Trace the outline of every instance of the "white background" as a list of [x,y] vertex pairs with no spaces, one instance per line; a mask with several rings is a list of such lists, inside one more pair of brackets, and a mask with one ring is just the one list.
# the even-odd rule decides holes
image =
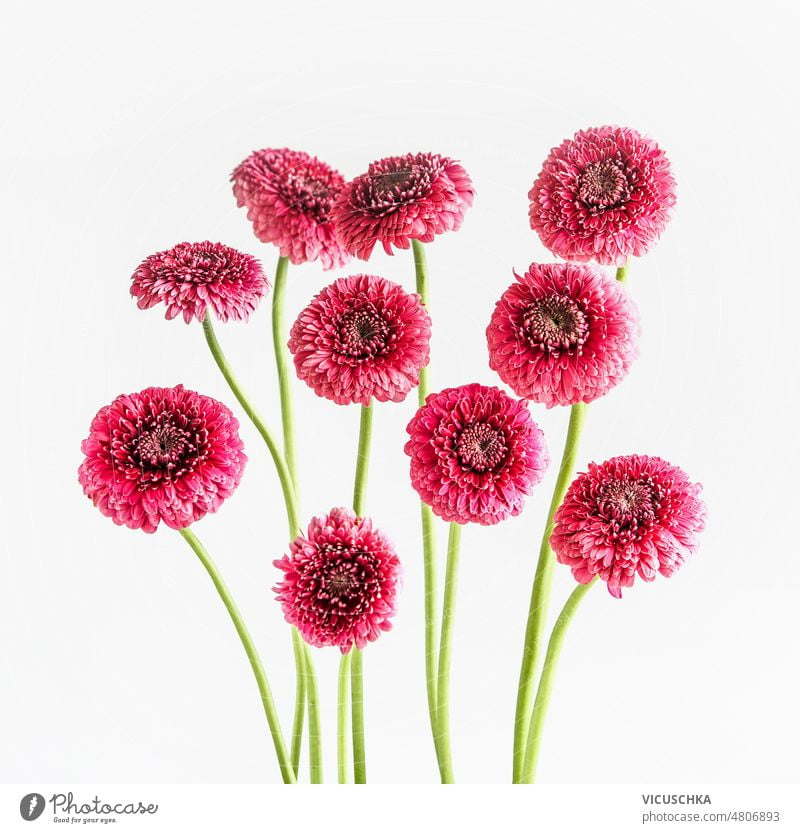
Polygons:
[[[543,782],[784,782],[798,780],[798,713],[797,374],[798,115],[793,93],[798,15],[790,3],[728,4],[612,2],[452,4],[408,1],[398,4],[142,3],[10,3],[0,37],[3,103],[0,113],[3,390],[0,495],[0,780],[20,782],[264,782],[278,777],[252,677],[233,629],[202,568],[177,534],[165,528],[154,536],[118,528],[92,508],[76,481],[80,444],[96,411],[119,393],[179,383],[234,403],[206,350],[199,326],[165,321],[160,308],[141,313],[128,293],[130,274],[144,256],[183,240],[216,239],[260,256],[271,275],[277,252],[257,242],[230,192],[229,173],[253,148],[289,146],[317,154],[352,177],[380,156],[428,149],[462,160],[479,192],[461,230],[429,245],[435,388],[476,380],[492,384],[483,332],[496,298],[532,260],[552,260],[528,226],[526,193],[549,149],[581,126],[627,124],[655,137],[670,155],[679,185],[679,205],[661,244],[632,266],[629,286],[644,320],[640,359],[624,383],[590,408],[579,464],[631,452],[661,454],[704,483],[710,515],[700,552],[672,579],[638,584],[617,602],[600,587],[588,596],[567,639],[542,751],[540,777]],[[502,782],[509,778],[512,722],[521,641],[538,542],[555,475],[555,465],[520,517],[493,528],[465,529],[453,664],[452,729],[457,778],[469,782]],[[407,577],[394,630],[365,652],[368,775],[379,783],[436,781],[425,703],[419,514],[401,445],[416,399],[377,408],[368,510],[396,543]],[[287,729],[294,695],[290,637],[270,590],[286,540],[281,498],[270,462],[249,423],[241,428],[251,459],[238,494],[196,528],[228,580],[260,646]],[[350,501],[358,412],[323,401],[297,383],[303,507],[305,517]],[[279,417],[265,303],[248,323],[217,328],[236,370],[277,430]],[[370,271],[413,286],[412,256],[375,254],[371,262],[324,274],[317,264],[290,269],[290,318],[325,284],[347,272]],[[324,711],[328,777],[333,776],[336,651],[315,651]],[[532,407],[557,460],[568,412]],[[552,613],[573,585],[568,569],[558,566]]]

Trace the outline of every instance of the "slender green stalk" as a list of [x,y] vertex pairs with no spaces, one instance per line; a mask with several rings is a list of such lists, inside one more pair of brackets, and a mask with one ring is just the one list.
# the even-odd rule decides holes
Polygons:
[[581,600],[597,580],[593,579],[590,583],[578,585],[568,598],[552,630],[536,695],[530,727],[526,753],[520,783],[529,784],[534,781],[544,723],[546,716],[559,657],[568,627]]
[[450,736],[449,694],[452,640],[455,618],[455,606],[461,535],[461,525],[455,522],[450,524],[446,566],[441,635],[438,666],[436,724],[438,737],[437,747],[439,758],[439,766],[442,784],[455,784],[453,771]]
[[544,535],[541,543],[532,591],[524,643],[524,648],[519,680],[515,719],[513,770],[513,783],[519,783],[526,751],[534,689],[534,675],[537,669],[552,581],[554,560],[549,541],[553,528],[553,517],[563,499],[574,472],[579,440],[585,419],[586,406],[583,402],[571,407],[568,431],[557,480],[549,509]]
[[293,409],[291,389],[291,380],[284,312],[286,289],[286,278],[289,261],[287,257],[279,257],[272,292],[272,331],[274,351],[279,384],[283,433],[284,455],[296,489],[297,485],[297,474],[295,444],[293,426]]
[[[289,260],[282,256],[278,258],[272,295],[272,332],[274,353],[279,385],[284,455],[294,489],[296,504],[299,504],[299,488],[296,459],[296,451],[293,421],[292,378],[291,364],[288,355],[285,315],[286,282]],[[305,681],[304,690],[307,700],[309,727],[310,775],[311,783],[322,783],[321,730],[319,708],[316,699],[316,683],[311,652],[304,646],[304,669]],[[298,674],[298,692],[295,711],[295,725],[302,724],[300,691],[301,685]]]
[[[439,733],[436,726],[438,655],[436,636],[438,628],[436,581],[436,552],[435,523],[431,508],[421,501],[421,520],[423,549],[425,637],[425,660],[426,686],[429,717],[437,759],[439,761]],[[426,307],[428,302],[428,289],[427,265],[423,244],[416,240],[412,240],[416,279],[416,289]],[[418,392],[418,403],[422,407],[428,394],[428,367],[421,368]]]
[[[527,753],[530,732],[531,714],[531,702],[533,698],[533,677],[537,666],[552,581],[553,555],[549,545],[549,540],[553,527],[553,516],[561,503],[574,471],[579,441],[585,418],[586,404],[580,403],[572,406],[567,437],[555,489],[551,503],[544,535],[541,545],[533,587],[526,631],[522,665],[520,675],[515,721],[513,769],[513,783],[519,783]],[[627,263],[616,270],[616,281],[625,284],[629,267]]]
[[293,649],[296,669],[296,692],[295,707],[292,730],[291,751],[290,757],[295,777],[299,775],[299,766],[301,754],[303,733],[305,718],[306,694],[306,673],[304,661],[304,645],[302,639],[297,629],[293,627],[292,632]]
[[198,557],[211,579],[228,612],[238,634],[255,676],[284,783],[291,784],[297,782],[282,734],[276,708],[266,674],[255,645],[236,605],[228,589],[211,557],[194,533],[188,528],[183,528],[180,533]]
[[438,734],[436,723],[438,650],[437,637],[438,628],[436,546],[435,523],[432,510],[426,503],[420,502],[420,509],[422,533],[423,555],[424,610],[425,622],[425,656],[426,690],[430,724],[436,752],[438,759]]
[[[272,292],[272,332],[274,353],[279,384],[284,454],[294,488],[295,500],[299,504],[299,492],[293,420],[293,408],[291,384],[292,376],[288,354],[285,315],[286,280],[289,261],[287,257],[279,257],[276,269],[275,280]],[[320,714],[313,661],[310,650],[304,644],[303,651],[304,686],[308,712],[309,735],[310,781],[314,784],[323,782]],[[296,701],[295,723],[302,721],[297,711],[303,707],[299,696]]]
[[348,716],[349,694],[352,652],[341,655],[338,679],[337,722],[337,749],[338,783],[347,784],[349,779],[348,770]]
[[353,748],[354,782],[358,784],[367,784],[364,726],[364,704],[362,658],[362,652],[354,645],[351,651],[352,656],[351,665],[352,731]]
[[280,482],[286,507],[290,536],[290,540],[295,537],[299,529],[299,521],[295,490],[292,474],[286,463],[282,454],[266,424],[239,383],[217,339],[212,325],[210,312],[207,312],[203,324],[204,335],[214,359],[235,397],[263,439],[272,457]]
[[[287,519],[290,539],[294,539],[300,531],[300,527],[294,479],[279,448],[266,424],[239,383],[217,339],[212,324],[210,311],[208,311],[203,322],[203,331],[210,350],[215,361],[235,397],[263,439],[272,457],[280,482],[287,514]],[[313,665],[309,653],[300,642],[299,634],[293,628],[293,641],[297,680],[292,742],[292,760],[296,773],[299,766],[300,752],[302,741],[303,714],[308,686],[308,680],[314,677]],[[319,722],[315,729],[319,734]],[[309,721],[311,721],[311,710],[309,710]]]
[[[361,651],[354,645],[350,653],[342,657],[342,667],[346,657],[351,656],[350,665],[352,697],[352,728],[354,779],[357,784],[366,783],[366,766],[363,697],[363,660]],[[365,512],[366,494],[372,433],[373,407],[371,402],[366,406],[362,406],[361,411],[357,457],[353,496],[353,507],[356,515],[362,517]],[[339,741],[340,750],[345,742],[340,735]],[[340,732],[343,725],[340,718]],[[340,695],[342,683],[340,675]],[[340,778],[342,764],[340,758]]]
[[356,516],[363,516],[365,511],[366,489],[368,475],[370,450],[372,433],[373,409],[372,403],[361,407],[358,447],[354,487],[353,506]]
[[[425,252],[423,244],[415,239],[411,240],[415,267],[416,291],[423,303],[427,308],[428,302],[428,283],[427,264]],[[418,401],[420,406],[424,404],[426,398],[428,393],[429,383],[428,377],[429,365],[420,369],[420,383],[418,389]]]
[[311,655],[307,645],[303,643],[303,664],[308,714],[308,737],[310,768],[310,783],[315,784],[323,784],[323,769],[321,735],[321,723],[318,693]]

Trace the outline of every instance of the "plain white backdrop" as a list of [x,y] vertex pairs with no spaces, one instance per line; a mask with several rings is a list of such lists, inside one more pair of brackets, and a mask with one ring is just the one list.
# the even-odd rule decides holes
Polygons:
[[[402,3],[8,3],[0,36],[3,100],[0,115],[3,384],[0,439],[0,780],[19,782],[260,782],[278,778],[255,686],[234,631],[203,569],[178,534],[165,529],[152,536],[117,527],[93,509],[76,482],[80,443],[96,410],[121,392],[181,383],[234,404],[206,349],[200,328],[138,310],[128,293],[130,274],[144,256],[183,240],[216,239],[259,256],[271,275],[278,252],[257,242],[230,192],[229,171],[254,148],[290,146],[318,155],[352,177],[383,155],[428,149],[462,160],[479,193],[462,229],[429,245],[434,389],[470,381],[498,383],[487,364],[484,330],[496,298],[532,260],[553,260],[528,226],[526,194],[548,150],[582,126],[626,124],[655,137],[671,158],[680,189],[675,217],[658,247],[632,265],[629,286],[643,317],[642,355],[623,384],[590,408],[578,466],[625,452],[658,453],[703,482],[710,515],[700,552],[672,579],[638,584],[618,602],[599,587],[588,596],[567,638],[542,751],[539,777],[546,782],[785,782],[798,780],[798,542],[797,353],[798,113],[790,85],[797,76],[797,9],[790,3],[436,3],[407,0]],[[457,779],[499,783],[509,779],[513,710],[522,636],[538,542],[555,476],[555,465],[520,517],[493,528],[465,529],[453,661],[452,727]],[[406,570],[396,627],[365,654],[368,769],[374,782],[433,782],[437,779],[425,707],[421,561],[417,501],[408,484],[403,431],[416,406],[408,402],[378,407],[367,508],[394,540]],[[286,542],[278,480],[253,428],[242,423],[250,462],[238,494],[195,528],[226,575],[261,649],[288,732],[294,690],[290,636],[271,591]],[[297,383],[303,516],[350,501],[359,411],[323,401]],[[246,325],[218,326],[218,335],[239,375],[277,431],[279,418],[266,303]],[[411,254],[373,259],[325,274],[316,263],[290,269],[290,319],[331,279],[365,270],[414,286]],[[315,651],[325,722],[327,776],[333,776],[336,651]],[[568,413],[533,406],[556,460],[561,452]],[[553,615],[573,585],[568,569],[556,568]]]

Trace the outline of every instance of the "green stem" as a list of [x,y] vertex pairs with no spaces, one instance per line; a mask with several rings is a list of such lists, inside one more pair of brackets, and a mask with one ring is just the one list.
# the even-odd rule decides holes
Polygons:
[[321,723],[318,693],[311,655],[308,646],[303,644],[303,658],[308,714],[308,733],[310,768],[310,783],[315,784],[323,784],[323,770],[321,736]]
[[[551,503],[544,535],[541,545],[533,587],[526,631],[522,665],[520,675],[515,721],[513,763],[513,783],[519,783],[528,754],[531,720],[531,702],[533,698],[533,677],[537,665],[552,581],[553,557],[549,542],[553,527],[553,517],[563,499],[574,471],[579,441],[585,419],[585,403],[576,403],[571,409],[569,426],[557,482]],[[623,284],[627,279],[629,266],[627,262],[616,270],[616,280]]]
[[557,480],[551,501],[544,534],[540,548],[531,597],[524,643],[524,648],[519,680],[515,718],[513,764],[513,783],[519,783],[526,751],[534,689],[534,675],[537,668],[552,580],[554,560],[549,541],[553,528],[553,517],[563,499],[574,472],[579,440],[585,420],[586,407],[585,403],[577,403],[571,407],[568,431]]
[[276,709],[266,674],[256,648],[238,609],[228,589],[209,554],[194,533],[188,527],[179,531],[197,556],[209,575],[233,622],[251,666],[256,680],[275,749],[284,783],[291,784],[297,782],[281,731]]
[[284,312],[286,289],[286,278],[289,261],[287,257],[279,257],[275,277],[275,281],[272,293],[272,336],[279,384],[283,433],[283,442],[286,461],[297,492],[297,474],[295,444],[293,426],[293,410],[291,388],[291,378],[288,355]]
[[354,645],[351,651],[352,655],[351,666],[352,727],[354,778],[354,784],[367,784],[365,747],[364,724],[364,704],[362,658],[362,652]]
[[[285,503],[290,541],[299,534],[300,528],[294,480],[281,452],[266,424],[239,383],[218,341],[212,324],[210,311],[207,311],[203,324],[203,331],[210,350],[215,361],[235,397],[263,439],[270,453],[278,475]],[[308,686],[307,680],[314,677],[313,665],[307,651],[303,647],[303,658],[298,651],[299,634],[293,628],[293,640],[297,682],[292,742],[292,759],[296,772],[299,765],[303,720],[304,700]],[[300,737],[295,733],[299,726]]]
[[[440,756],[438,747],[439,735],[436,725],[438,650],[436,639],[437,630],[436,579],[436,552],[435,523],[431,508],[426,503],[420,502],[423,552],[424,604],[425,626],[425,665],[427,698],[430,724],[438,762]],[[427,308],[428,282],[426,257],[423,245],[417,239],[412,241],[416,280],[416,290],[424,304]],[[420,406],[424,404],[428,394],[428,366],[420,370],[420,383],[418,389],[418,402]]]
[[[296,459],[295,437],[293,428],[292,373],[288,354],[285,315],[286,281],[289,262],[288,258],[282,256],[278,258],[272,295],[272,337],[279,387],[284,455],[293,486],[296,507],[299,503],[299,486]],[[316,700],[316,682],[311,652],[304,645],[303,654],[303,673],[306,681],[303,686],[300,681],[300,668],[299,664],[294,724],[302,726],[303,702],[300,697],[301,684],[307,700],[309,727],[310,777],[312,783],[322,783],[322,767],[320,734],[321,730],[318,704]],[[299,523],[295,535],[300,532]]]
[[[356,784],[366,783],[366,766],[363,698],[363,660],[361,651],[354,645],[351,650],[352,658],[350,662],[352,696],[352,727],[354,778]],[[365,512],[366,492],[371,444],[373,417],[373,407],[371,402],[366,406],[362,406],[361,411],[356,468],[353,497],[354,514],[362,518]],[[340,750],[345,741],[339,736]],[[344,667],[345,659],[348,655],[342,657],[342,667]],[[343,765],[340,759],[340,778]],[[341,695],[342,680],[340,675],[340,693]],[[340,731],[343,725],[340,718]]]
[[593,580],[587,584],[579,584],[568,598],[552,630],[536,695],[520,783],[531,784],[534,780],[543,730],[558,661],[568,627],[581,600],[597,580]]
[[453,770],[450,738],[449,709],[450,670],[452,650],[452,640],[455,617],[455,605],[461,534],[461,524],[451,522],[449,532],[445,580],[441,636],[438,667],[436,722],[438,741],[437,746],[439,757],[439,766],[442,784],[455,784]]
[[292,731],[291,752],[290,756],[295,778],[299,773],[299,766],[301,754],[306,702],[306,672],[304,664],[304,650],[302,638],[296,628],[292,627],[292,634],[293,648],[296,671],[296,697]]
[[337,749],[338,781],[341,785],[348,783],[348,719],[349,689],[352,652],[341,656],[338,679],[337,722]]
[[366,487],[367,483],[372,432],[373,414],[373,407],[371,402],[369,405],[361,407],[358,447],[354,488],[353,505],[355,514],[360,517],[365,513]]
[[[420,297],[423,305],[428,306],[428,283],[427,264],[425,252],[423,244],[415,239],[411,240],[415,267],[416,291]],[[418,389],[418,402],[421,407],[423,405],[428,394],[429,384],[428,376],[429,366],[426,366],[420,369],[420,381]]]
[[[299,504],[299,490],[293,421],[292,384],[292,371],[288,354],[285,315],[286,282],[289,260],[282,256],[278,258],[272,295],[272,338],[279,386],[284,455],[294,489],[295,503]],[[303,645],[303,666],[308,714],[309,738],[310,778],[312,784],[322,783],[323,777],[320,715],[314,666],[310,650]],[[295,725],[303,720],[298,711],[303,707],[298,693],[295,715]]]
[[207,311],[203,324],[203,331],[214,360],[237,400],[263,439],[272,457],[280,482],[286,507],[290,536],[292,540],[300,530],[293,478],[281,452],[264,421],[237,380],[229,363],[222,350],[212,326],[210,311]]

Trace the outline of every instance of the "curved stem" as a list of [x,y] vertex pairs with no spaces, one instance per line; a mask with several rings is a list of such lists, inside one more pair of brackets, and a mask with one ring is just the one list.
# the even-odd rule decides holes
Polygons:
[[420,509],[422,533],[423,555],[424,608],[425,626],[425,656],[426,690],[430,724],[436,752],[438,759],[438,735],[436,723],[438,650],[437,640],[438,624],[437,598],[436,536],[434,516],[431,508],[422,501]]
[[341,656],[338,679],[337,724],[337,749],[338,783],[343,784],[348,783],[348,718],[349,690],[352,654],[348,653]]
[[568,431],[557,480],[551,501],[544,534],[540,548],[531,597],[524,643],[524,649],[519,679],[514,734],[513,783],[519,783],[526,750],[534,688],[534,674],[537,668],[552,580],[554,560],[549,541],[553,526],[553,517],[564,497],[574,471],[579,441],[585,419],[586,407],[585,403],[577,403],[571,407]]
[[[293,488],[296,516],[299,516],[299,487],[296,460],[295,440],[293,422],[292,373],[288,354],[285,315],[286,281],[289,261],[287,257],[280,256],[277,262],[274,285],[272,291],[272,329],[273,347],[279,386],[284,456]],[[321,752],[319,748],[321,730],[317,703],[311,701],[312,688],[316,693],[316,684],[313,663],[310,651],[303,645],[303,668],[296,660],[297,682],[294,723],[302,729],[304,704],[301,694],[308,698],[309,739],[310,745],[310,775],[312,783],[321,783],[322,773]],[[299,520],[291,537],[295,537],[300,531]],[[311,737],[312,732],[316,740],[312,744]],[[298,765],[299,755],[300,737],[298,741]],[[301,676],[306,681],[301,683]]]
[[[203,331],[210,350],[215,361],[235,397],[263,439],[273,460],[279,479],[285,503],[290,540],[295,538],[300,530],[295,484],[291,473],[273,437],[266,424],[239,383],[216,337],[211,320],[211,312],[207,311],[203,324]],[[300,644],[299,634],[293,628],[293,641],[297,680],[292,742],[292,760],[296,773],[299,766],[302,738],[303,714],[309,678],[313,681],[314,673],[311,658],[304,646]],[[309,708],[309,722],[312,714]]]
[[[425,637],[425,657],[426,689],[430,724],[437,758],[439,760],[439,735],[436,725],[438,649],[436,641],[437,623],[436,586],[436,552],[435,523],[431,508],[421,501],[421,520],[423,549]],[[416,289],[423,303],[427,307],[428,282],[426,258],[423,244],[416,240],[412,240],[416,280]],[[428,394],[428,366],[420,370],[420,383],[418,389],[418,403],[422,407]]]
[[[513,783],[519,783],[528,752],[531,718],[531,702],[533,698],[533,677],[537,665],[552,580],[553,556],[549,541],[553,526],[553,516],[561,503],[574,471],[578,445],[584,422],[586,405],[578,402],[571,409],[569,426],[557,482],[551,503],[544,535],[541,545],[533,587],[526,631],[522,664],[520,674],[515,720],[513,766]],[[627,262],[616,270],[616,280],[624,284],[627,279],[629,266]]]
[[238,609],[229,591],[210,556],[194,533],[188,528],[183,528],[180,533],[198,557],[209,575],[232,620],[246,653],[256,680],[275,749],[284,783],[290,784],[296,781],[290,758],[287,752],[270,687],[260,657]]
[[[292,375],[288,353],[284,312],[286,292],[286,280],[289,262],[288,258],[280,256],[278,260],[272,294],[272,338],[279,386],[284,454],[293,487],[296,507],[299,503],[299,489],[296,459],[291,382]],[[305,695],[307,699],[309,736],[310,780],[314,784],[323,782],[320,716],[316,681],[312,657],[308,647],[303,645],[303,670]],[[296,702],[295,723],[303,721],[299,713],[303,706],[298,692]],[[298,690],[301,685],[298,665]],[[295,535],[299,533],[299,524]]]
[[296,693],[295,706],[292,730],[291,751],[290,755],[293,770],[296,778],[298,776],[302,745],[302,741],[305,718],[306,692],[306,672],[304,664],[304,648],[302,638],[296,628],[292,627],[292,634],[293,649],[296,671]]
[[354,777],[354,783],[359,784],[367,784],[367,779],[365,749],[364,722],[364,704],[363,685],[362,652],[354,645],[351,651],[352,655],[351,666],[352,727]]
[[290,540],[295,537],[299,529],[299,523],[294,484],[291,473],[276,443],[265,422],[249,399],[236,378],[231,367],[220,346],[212,325],[210,311],[207,311],[203,324],[204,334],[213,357],[235,397],[263,439],[272,457],[281,485],[287,512]]
[[438,740],[439,765],[442,784],[455,784],[452,763],[449,717],[449,692],[452,639],[455,617],[455,605],[461,534],[461,524],[451,522],[449,532],[442,618],[442,625],[438,669],[436,721]]
[[356,469],[354,485],[353,508],[357,516],[363,516],[365,511],[366,487],[368,475],[370,450],[372,433],[373,409],[372,402],[369,406],[362,406],[361,410]]
[[568,627],[581,600],[597,580],[593,580],[587,584],[579,584],[568,598],[552,630],[536,695],[530,727],[525,758],[520,783],[531,784],[534,780],[545,719],[548,707],[559,656]]
[[289,261],[287,257],[279,257],[275,277],[275,281],[272,293],[272,331],[274,351],[279,384],[283,433],[284,456],[297,492],[297,474],[295,444],[293,426],[293,410],[290,373],[284,312],[286,288],[286,278]]

